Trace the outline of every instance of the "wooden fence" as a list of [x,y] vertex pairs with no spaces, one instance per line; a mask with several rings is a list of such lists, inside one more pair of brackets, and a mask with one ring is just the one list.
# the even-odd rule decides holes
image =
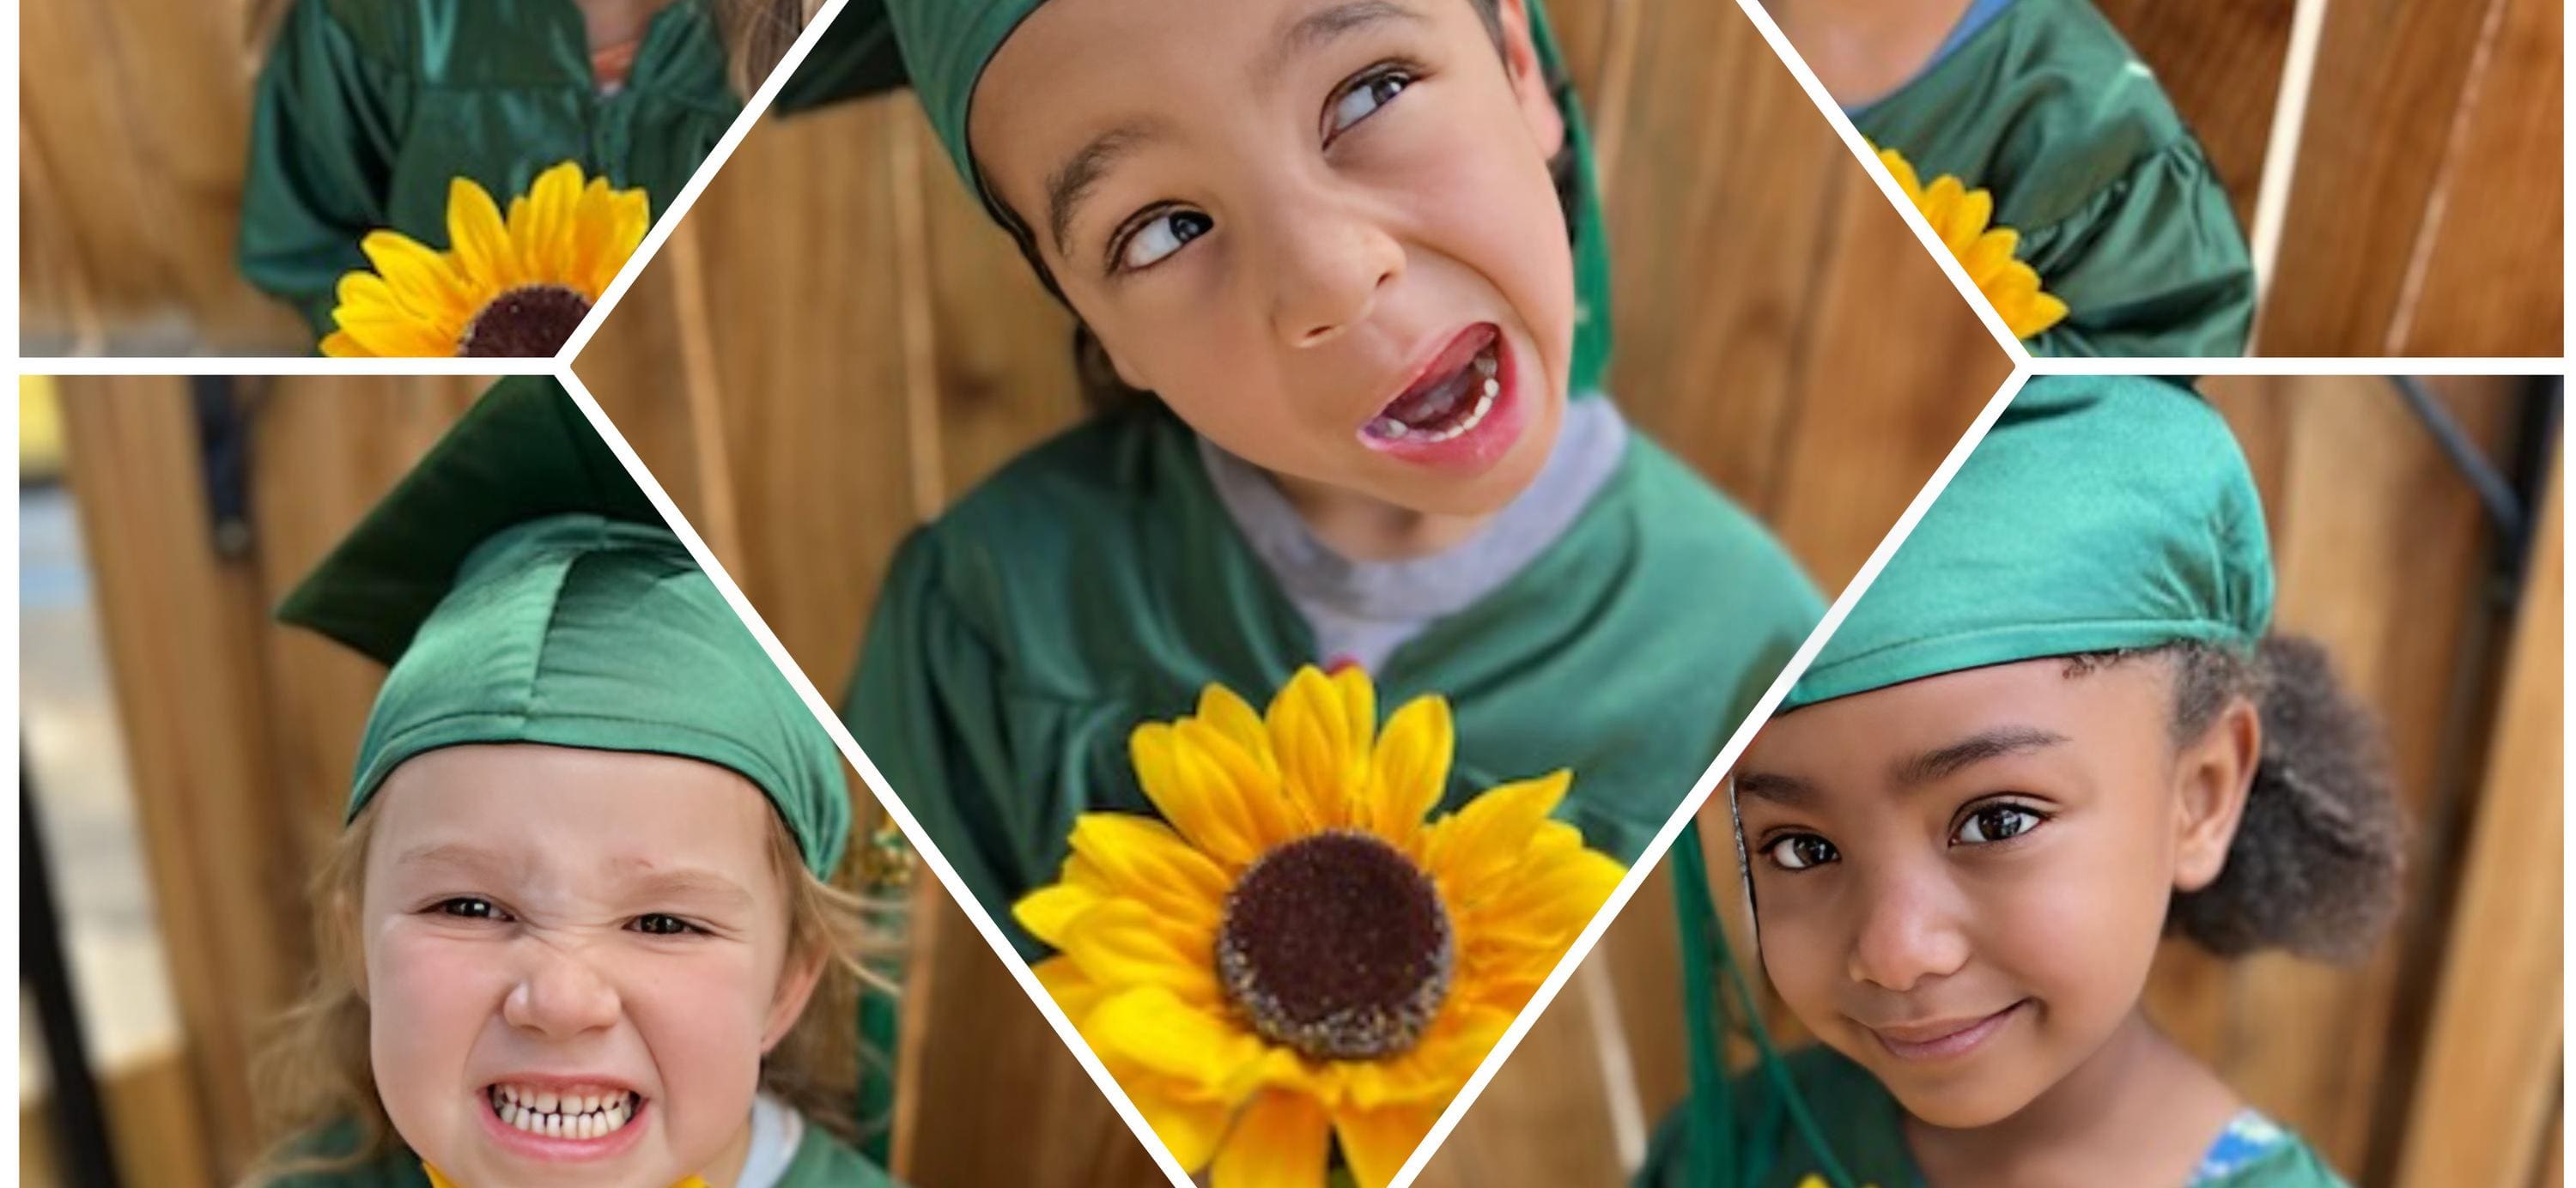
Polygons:
[[[2329,3],[2304,116],[2297,123],[2285,228],[2260,321],[2260,349],[2275,355],[2558,355],[2561,277],[2542,262],[2560,259],[2562,8],[2551,0],[2477,0],[2453,4]],[[30,353],[306,353],[300,323],[237,278],[231,260],[261,0],[40,0],[21,15],[21,337]],[[1839,203],[1808,202],[1827,167],[1809,143],[1820,121],[1799,92],[1774,85],[1777,69],[1735,9],[1697,0],[1557,0],[1554,10],[1618,168],[1622,282],[1735,305],[1756,324],[1779,325],[1799,275],[1835,272]],[[2242,217],[2250,217],[2274,133],[2272,112],[2289,46],[2294,0],[2099,0],[2139,47],[2209,145]],[[835,156],[800,175],[800,187],[836,186],[846,209],[882,203],[908,188],[933,224],[975,218],[910,178],[946,170],[926,141],[898,155],[878,122],[849,117]],[[855,223],[829,226],[807,196],[780,195],[758,246],[761,258],[818,257],[807,264],[882,282],[902,260]],[[1715,273],[1689,230],[1720,218],[1754,222],[1764,234]],[[964,275],[943,263],[940,276],[911,275],[912,292]],[[1722,341],[1701,344],[1702,357],[1730,358]]]

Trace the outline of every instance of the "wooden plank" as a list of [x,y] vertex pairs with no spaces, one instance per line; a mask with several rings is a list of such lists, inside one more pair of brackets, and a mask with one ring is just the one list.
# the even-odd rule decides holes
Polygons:
[[262,713],[261,630],[265,601],[251,564],[219,557],[212,545],[194,424],[180,379],[95,378],[60,381],[71,482],[96,583],[109,669],[126,738],[138,821],[213,1167],[240,1169],[259,1139],[246,1074],[257,1025],[291,998],[305,921],[296,871],[276,860],[276,841],[295,827],[278,798]]
[[[218,1183],[204,1162],[205,1143],[189,1063],[179,1052],[165,1052],[103,1073],[99,1087],[109,1121],[112,1152],[121,1182],[158,1188],[209,1188]],[[53,1150],[55,1120],[50,1097],[22,1101],[20,1115],[19,1181],[26,1188],[84,1188],[79,1185],[62,1185]]]
[[[2257,349],[2273,356],[2389,354],[2389,333],[2400,302],[2408,258],[2448,166],[2458,114],[2488,11],[2506,0],[2452,4],[2329,4],[2274,278],[2257,324]],[[2529,209],[2505,206],[2496,195],[2454,191],[2449,201],[2461,206],[2460,216],[2488,224],[2531,217]],[[2497,97],[2507,112],[2523,113],[2560,101],[2555,92]]]
[[2480,808],[2473,829],[2422,1068],[2416,1078],[2398,1185],[2529,1183],[2550,1134],[2560,1087],[2564,768],[2564,470],[2553,475],[2507,663]]
[[2556,264],[2563,259],[2563,6],[2550,0],[2502,0],[2501,23],[2475,82],[2454,150],[2456,165],[2445,172],[2412,266],[2422,272],[2403,292],[2385,350],[2392,355],[2556,356],[2562,353],[2563,278]]

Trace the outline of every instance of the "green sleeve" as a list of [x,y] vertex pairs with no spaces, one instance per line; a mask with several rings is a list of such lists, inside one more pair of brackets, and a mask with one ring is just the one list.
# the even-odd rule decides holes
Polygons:
[[324,0],[299,0],[285,18],[255,87],[238,246],[241,271],[253,285],[295,306],[321,336],[330,330],[335,285],[344,273],[367,266],[358,244],[366,233],[389,223],[386,206],[398,136],[409,104],[408,81],[391,66],[389,30],[350,24]]
[[[246,1178],[242,1183],[257,1188],[428,1188],[429,1182],[418,1158],[396,1138],[390,1138],[377,1157],[325,1170],[295,1171],[284,1175]],[[330,1162],[347,1159],[358,1148],[360,1133],[357,1122],[345,1119],[302,1133],[286,1147],[282,1162]]]
[[2047,288],[2069,306],[2068,317],[2027,344],[2035,355],[2048,356],[2159,357],[2225,357],[2244,353],[2255,300],[2253,269],[2227,197],[2198,143],[2185,137],[2139,159],[2118,179],[2091,195],[2079,210],[2052,226],[2023,229],[2026,257]]
[[1034,960],[1046,951],[1010,918],[1009,908],[1019,895],[1054,873],[1047,862],[1055,850],[1028,806],[1038,792],[1021,793],[1012,709],[1004,690],[997,651],[943,589],[941,548],[936,527],[917,530],[898,551],[888,571],[843,712],[852,735],[940,853],[1022,954]]

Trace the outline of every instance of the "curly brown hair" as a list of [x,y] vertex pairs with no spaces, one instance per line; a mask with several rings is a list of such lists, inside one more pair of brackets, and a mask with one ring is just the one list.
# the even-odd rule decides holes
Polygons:
[[2068,657],[2069,677],[2140,659],[2168,664],[2173,675],[2172,733],[2177,746],[2198,739],[2241,697],[2255,704],[2261,723],[2261,752],[2240,823],[2220,876],[2204,889],[2174,895],[2167,925],[2217,955],[2234,957],[2270,947],[2331,961],[2359,961],[2376,943],[2397,913],[2406,834],[2384,738],[2375,717],[2342,687],[2322,646],[2299,636],[2269,636],[2251,656],[2193,640],[2131,651],[2092,653]]

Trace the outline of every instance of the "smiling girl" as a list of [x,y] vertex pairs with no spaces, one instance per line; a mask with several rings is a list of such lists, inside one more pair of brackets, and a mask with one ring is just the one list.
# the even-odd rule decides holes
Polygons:
[[855,1005],[860,951],[872,945],[856,898],[833,887],[851,821],[837,752],[725,603],[550,380],[508,381],[481,401],[288,600],[279,614],[391,664],[361,743],[345,828],[313,883],[320,970],[261,1069],[262,1102],[286,1138],[247,1184],[325,1187],[368,1185],[599,1185],[776,1188],[889,1182],[842,1141],[859,1068]]
[[[1388,705],[1437,692],[1454,708],[1458,751],[1442,810],[1518,772],[1570,768],[1578,775],[1561,811],[1597,849],[1633,860],[1808,629],[1820,609],[1814,591],[1763,528],[1625,423],[1601,390],[1609,323],[1606,243],[1585,130],[1541,11],[1521,0],[1002,0],[965,4],[899,0],[885,6],[916,90],[958,168],[1046,285],[1074,311],[1099,413],[1009,465],[908,541],[892,563],[845,710],[856,736],[981,902],[1033,956],[1008,907],[1055,876],[1083,811],[1153,812],[1131,772],[1126,741],[1138,723],[1186,716],[1205,685],[1266,693],[1306,664],[1363,666]],[[1674,632],[1684,613],[1713,629]]]
[[1760,966],[1788,1009],[1822,1044],[1787,1059],[1802,1104],[1748,1126],[1710,1108],[1726,1096],[1706,1063],[1680,1125],[1669,1128],[1646,1183],[1726,1184],[1728,1150],[1773,1153],[1771,1182],[1788,1183],[1832,1160],[1854,1181],[1881,1185],[2310,1185],[2339,1183],[2318,1157],[2157,1028],[2140,1003],[2161,937],[2178,932],[2223,957],[2274,947],[2314,957],[2359,959],[2393,916],[2402,843],[2395,800],[2374,724],[2346,698],[2314,644],[2268,635],[2274,584],[2261,507],[2237,444],[2217,414],[2188,393],[2144,378],[2035,378],[1968,460],[1735,767],[1729,786]]

